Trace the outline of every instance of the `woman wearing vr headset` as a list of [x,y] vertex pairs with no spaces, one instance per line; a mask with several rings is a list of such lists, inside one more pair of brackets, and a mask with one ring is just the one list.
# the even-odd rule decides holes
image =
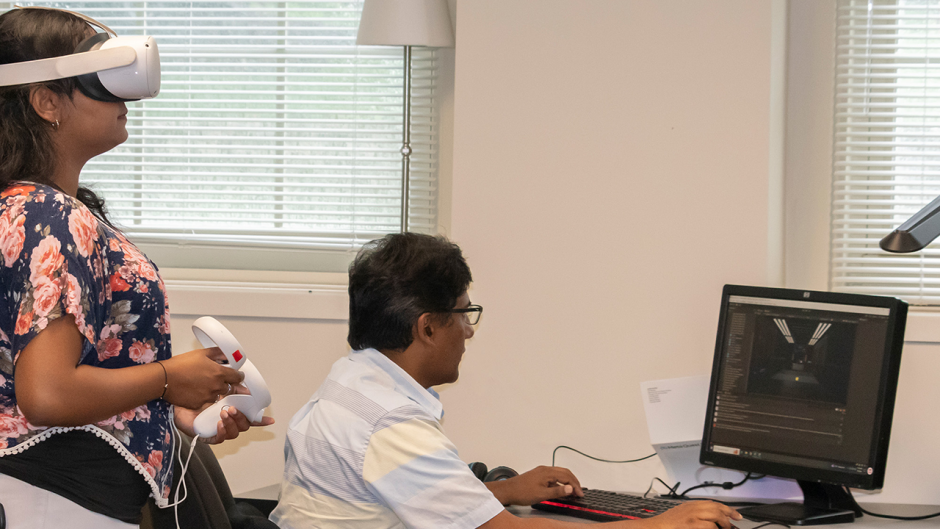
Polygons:
[[[79,183],[79,174],[87,160],[126,141],[126,107],[122,99],[73,77],[3,86],[26,61],[68,57],[97,35],[90,19],[60,10],[32,8],[12,10],[0,15],[0,497],[12,528],[44,527],[53,523],[69,528],[136,526],[149,495],[161,506],[167,505],[172,479],[173,423],[191,435],[195,411],[234,391],[246,392],[239,384],[243,375],[216,362],[223,358],[217,348],[198,350],[171,357],[169,322],[164,286],[155,266],[108,221],[102,200]],[[215,442],[233,438],[250,426],[243,414],[223,412]]]

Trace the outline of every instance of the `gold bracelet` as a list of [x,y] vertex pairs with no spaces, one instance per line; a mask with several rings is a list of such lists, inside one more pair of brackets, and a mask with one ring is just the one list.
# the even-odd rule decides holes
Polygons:
[[168,386],[168,377],[167,372],[161,361],[157,361],[154,363],[157,363],[163,369],[165,382],[163,392],[160,397],[160,399],[163,399],[166,393]]

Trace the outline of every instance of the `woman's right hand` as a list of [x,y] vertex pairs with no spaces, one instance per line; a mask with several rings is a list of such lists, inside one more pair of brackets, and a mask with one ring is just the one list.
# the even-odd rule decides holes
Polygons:
[[214,403],[219,396],[225,396],[244,379],[244,373],[218,363],[226,358],[218,347],[195,350],[161,361],[167,373],[167,388],[163,399],[174,405],[197,410],[208,404]]

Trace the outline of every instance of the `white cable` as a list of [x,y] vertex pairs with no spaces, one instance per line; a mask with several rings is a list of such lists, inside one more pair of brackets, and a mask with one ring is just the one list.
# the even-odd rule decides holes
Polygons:
[[[176,490],[174,494],[173,503],[163,508],[174,507],[174,516],[177,529],[181,529],[179,522],[178,509],[178,505],[187,499],[188,493],[188,489],[184,479],[190,462],[195,450],[199,437],[194,437],[191,443],[190,451],[184,464],[182,457],[182,435],[176,426],[174,420],[173,425],[174,441],[179,441],[174,443],[179,449],[177,452],[177,459],[181,467],[181,471]],[[183,498],[179,499],[179,495],[181,488],[183,491]],[[172,462],[172,453],[170,459]]]

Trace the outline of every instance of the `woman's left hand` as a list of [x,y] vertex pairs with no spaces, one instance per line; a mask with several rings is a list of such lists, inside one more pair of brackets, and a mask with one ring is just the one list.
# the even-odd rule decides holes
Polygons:
[[[205,442],[212,444],[217,444],[227,440],[234,439],[242,432],[253,426],[266,426],[274,423],[274,419],[270,417],[263,417],[261,422],[255,423],[250,423],[245,415],[232,406],[228,406],[221,411],[217,427],[217,435],[208,439],[200,438]],[[193,422],[202,410],[195,410],[179,406],[175,406],[174,412],[176,425],[179,430],[195,439],[196,435],[193,426]],[[240,385],[233,388],[233,393],[248,393],[247,389]]]

